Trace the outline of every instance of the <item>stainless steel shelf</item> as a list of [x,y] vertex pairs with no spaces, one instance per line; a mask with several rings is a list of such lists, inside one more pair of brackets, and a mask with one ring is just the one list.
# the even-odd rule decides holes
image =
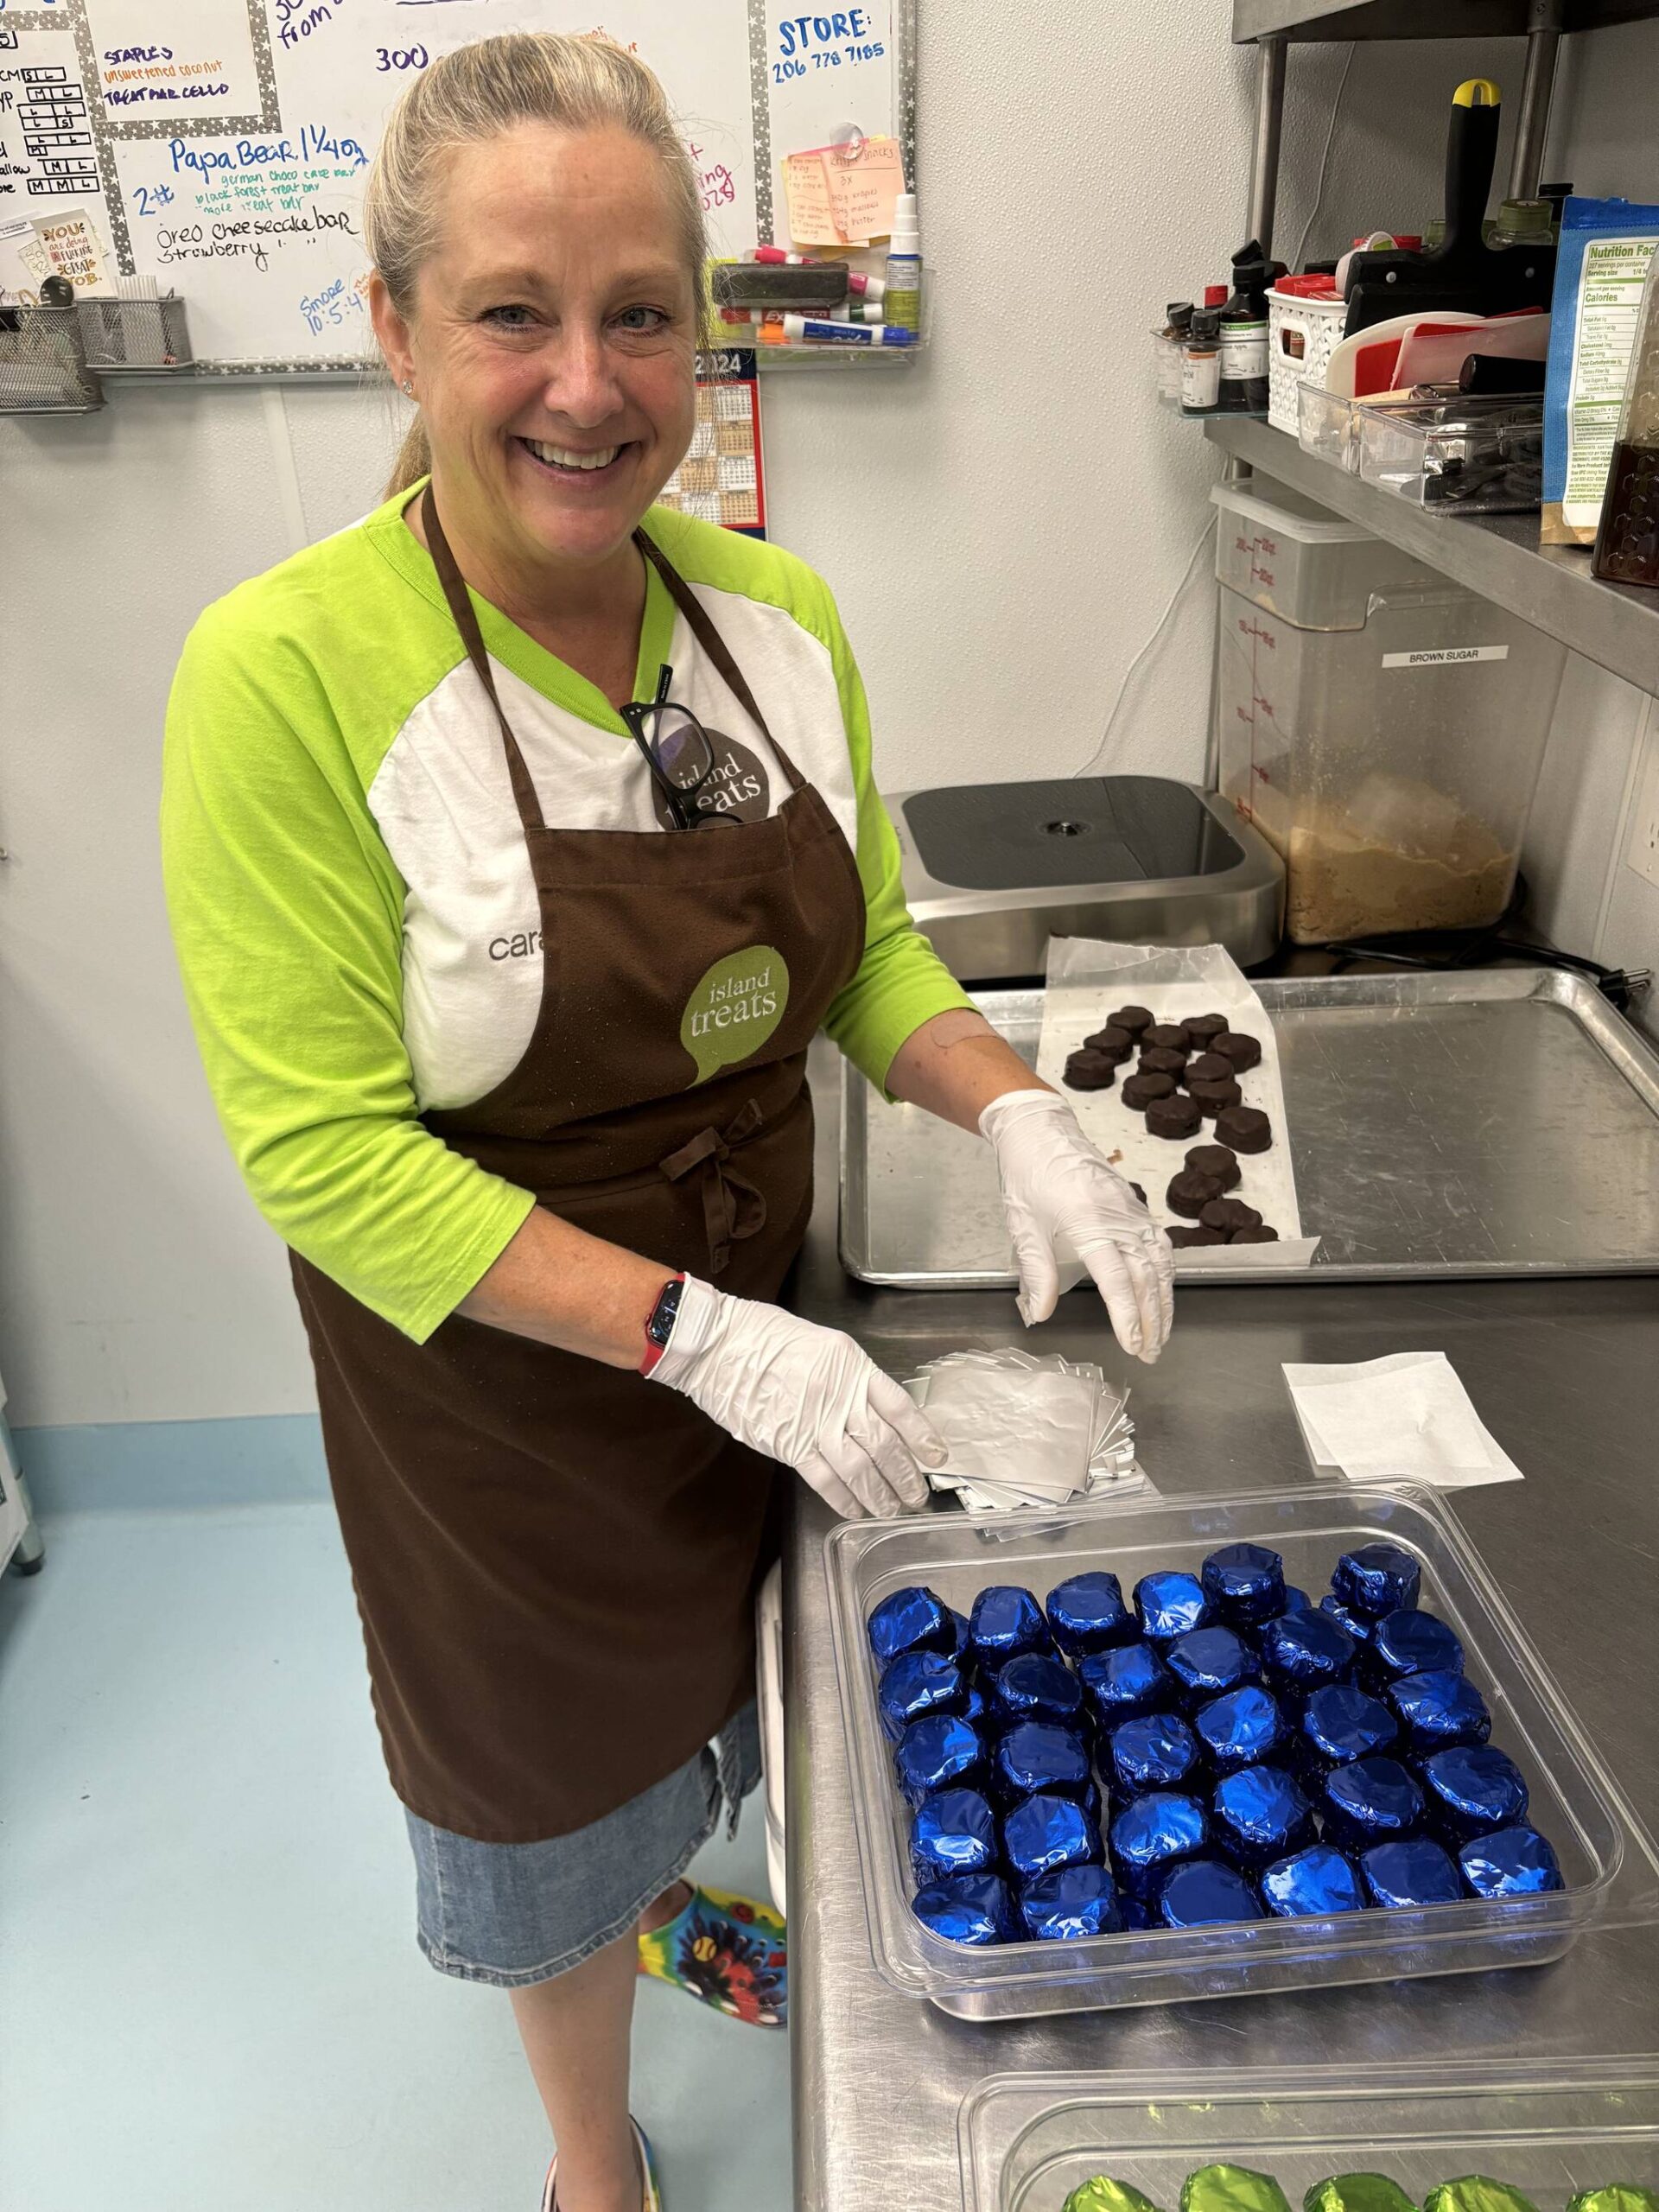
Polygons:
[[1220,449],[1413,554],[1447,577],[1489,599],[1646,692],[1659,695],[1659,592],[1603,583],[1592,577],[1586,549],[1540,546],[1535,514],[1439,518],[1302,449],[1296,440],[1260,421],[1215,417],[1205,421],[1205,436]]
[[[1333,0],[1234,0],[1232,39],[1240,44],[1277,35],[1293,41],[1388,41],[1526,35],[1529,29],[1529,0],[1362,0],[1362,4],[1333,4]],[[1564,0],[1560,29],[1570,34],[1659,16],[1659,0]]]

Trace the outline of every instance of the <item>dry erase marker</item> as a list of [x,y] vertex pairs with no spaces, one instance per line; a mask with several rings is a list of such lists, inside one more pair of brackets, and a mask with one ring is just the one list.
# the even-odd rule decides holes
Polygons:
[[916,344],[918,334],[890,324],[863,324],[821,321],[787,314],[782,318],[785,342],[825,345],[890,346],[904,346]]
[[[849,270],[848,288],[854,295],[877,302],[882,300],[887,287],[883,276]],[[756,263],[800,266],[810,264],[817,257],[789,252],[772,245],[755,247],[751,258]]]

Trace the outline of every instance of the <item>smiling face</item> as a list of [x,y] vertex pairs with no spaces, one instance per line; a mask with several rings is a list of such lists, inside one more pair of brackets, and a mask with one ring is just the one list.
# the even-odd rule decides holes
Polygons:
[[377,276],[372,298],[376,326],[394,377],[412,380],[430,440],[435,488],[448,532],[483,572],[474,580],[532,592],[556,578],[626,561],[629,537],[688,448],[694,423],[696,297],[657,154],[628,132],[610,128],[577,131],[526,123],[498,137],[455,148],[447,159],[440,242],[419,269],[412,315],[399,316]]

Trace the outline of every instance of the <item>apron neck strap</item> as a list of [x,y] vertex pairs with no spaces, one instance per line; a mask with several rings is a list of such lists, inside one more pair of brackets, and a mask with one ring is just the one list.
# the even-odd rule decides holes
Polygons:
[[422,513],[429,553],[467,654],[481,683],[493,710],[505,749],[513,794],[522,823],[526,830],[544,828],[538,795],[497,693],[488,657],[471,599],[438,518],[430,479],[422,495]]

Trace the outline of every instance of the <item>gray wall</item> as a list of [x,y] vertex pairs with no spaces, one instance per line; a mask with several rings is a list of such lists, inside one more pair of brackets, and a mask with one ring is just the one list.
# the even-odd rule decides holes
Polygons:
[[[774,378],[765,390],[773,534],[823,571],[836,590],[870,690],[886,785],[1073,771],[1096,751],[1102,713],[1177,586],[1204,522],[1216,463],[1199,435],[1152,404],[1146,334],[1163,302],[1224,272],[1244,201],[1254,60],[1226,43],[1227,5],[1056,0],[1037,35],[1011,43],[971,0],[922,0],[920,188],[938,344],[920,363],[836,366]],[[114,1422],[298,1412],[312,1403],[310,1381],[280,1250],[245,1200],[219,1141],[177,991],[157,879],[155,824],[163,702],[181,639],[207,601],[373,503],[397,431],[389,401],[365,391],[289,388],[114,391],[103,413],[77,423],[0,421],[0,839],[13,856],[0,870],[0,1357],[19,1424]],[[1632,781],[1645,702],[1594,671],[1573,669],[1563,696],[1529,866],[1565,942],[1622,959],[1659,958],[1659,895],[1618,865],[1614,838]],[[1486,73],[1518,92],[1518,44],[1358,50],[1308,251],[1333,251],[1378,220],[1418,228],[1438,202],[1445,97],[1460,76]],[[1214,595],[1202,567],[1124,702],[1108,762],[1196,777],[1203,759]],[[1582,184],[1651,189],[1651,132],[1635,93],[1659,55],[1652,24],[1573,59],[1558,139]],[[1342,49],[1294,51],[1279,248],[1288,254],[1306,226]],[[989,151],[1021,181],[1004,195],[988,189]]]

